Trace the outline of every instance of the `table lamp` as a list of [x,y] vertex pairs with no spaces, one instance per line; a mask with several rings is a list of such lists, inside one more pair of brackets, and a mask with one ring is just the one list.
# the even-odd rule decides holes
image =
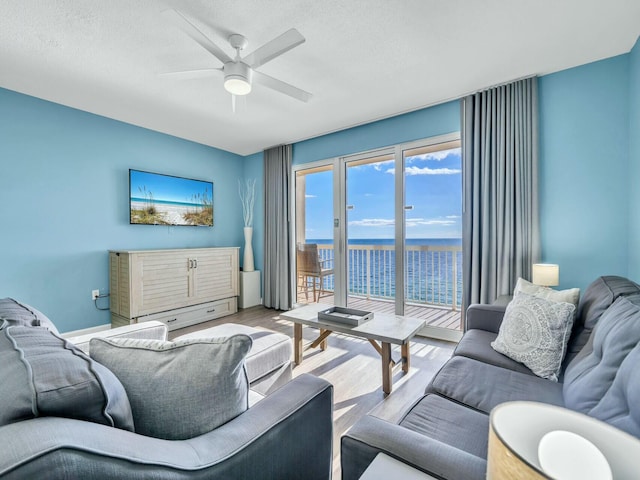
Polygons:
[[538,285],[548,287],[559,285],[559,266],[556,264],[551,264],[537,263],[533,264],[532,273],[532,283]]

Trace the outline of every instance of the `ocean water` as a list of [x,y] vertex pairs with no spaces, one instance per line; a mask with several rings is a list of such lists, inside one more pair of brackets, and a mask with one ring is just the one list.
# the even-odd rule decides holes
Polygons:
[[[405,282],[405,297],[408,302],[423,303],[435,305],[461,305],[462,297],[462,238],[439,239],[406,239],[407,246],[432,246],[436,247],[449,246],[459,247],[460,251],[406,251]],[[394,239],[350,239],[348,243],[350,247],[348,257],[348,286],[350,294],[355,295],[389,299],[395,298],[395,272],[396,266],[394,250],[375,250],[357,249],[359,245],[365,246],[376,245],[390,246],[394,244]],[[322,245],[333,245],[332,239],[307,239],[306,243],[316,243]],[[333,258],[333,249],[320,249],[320,255],[324,260]],[[327,289],[333,290],[334,277],[325,279]]]
[[[406,245],[417,246],[422,245],[445,246],[451,245],[458,246],[462,245],[462,238],[411,238],[406,240]],[[396,241],[393,239],[349,239],[349,245],[393,245]],[[333,239],[306,239],[305,243],[329,244],[333,245]]]

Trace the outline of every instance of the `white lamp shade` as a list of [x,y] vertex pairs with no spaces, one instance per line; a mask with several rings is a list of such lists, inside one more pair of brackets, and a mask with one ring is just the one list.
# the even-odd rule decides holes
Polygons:
[[559,266],[556,264],[544,264],[540,263],[538,264],[533,264],[532,273],[532,283],[537,285],[546,286],[555,286],[559,285]]

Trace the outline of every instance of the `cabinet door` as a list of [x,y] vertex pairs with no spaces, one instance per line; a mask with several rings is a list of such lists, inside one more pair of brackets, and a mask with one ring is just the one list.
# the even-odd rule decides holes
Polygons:
[[195,300],[200,301],[206,301],[238,296],[238,250],[233,248],[220,248],[222,249],[200,250],[196,250],[191,253],[191,258],[197,261],[195,264],[196,268],[192,269],[193,279],[193,295]]
[[133,254],[132,263],[133,272],[132,277],[133,288],[138,288],[139,292],[134,292],[133,298],[140,299],[133,316],[138,316],[172,309],[192,304],[192,293],[190,259],[189,253],[181,250],[167,252],[159,252],[137,253]]

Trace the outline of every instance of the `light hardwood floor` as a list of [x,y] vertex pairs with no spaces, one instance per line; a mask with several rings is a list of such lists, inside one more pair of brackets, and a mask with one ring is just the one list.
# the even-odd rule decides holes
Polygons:
[[[317,349],[305,351],[302,363],[293,369],[294,377],[303,373],[309,373],[325,379],[334,385],[333,479],[340,479],[340,438],[357,420],[368,413],[392,422],[397,421],[408,407],[420,397],[429,381],[450,356],[456,344],[418,337],[411,344],[411,369],[406,375],[399,368],[393,376],[393,392],[387,396],[381,391],[382,377],[380,357],[367,340],[333,334],[328,339],[329,348],[324,351]],[[293,337],[293,323],[279,319],[279,311],[258,306],[242,310],[236,314],[171,332],[169,338],[225,323],[235,323],[279,332]],[[316,338],[319,331],[304,327],[303,334],[305,341],[309,342]],[[400,358],[399,346],[393,349],[394,358]]]

